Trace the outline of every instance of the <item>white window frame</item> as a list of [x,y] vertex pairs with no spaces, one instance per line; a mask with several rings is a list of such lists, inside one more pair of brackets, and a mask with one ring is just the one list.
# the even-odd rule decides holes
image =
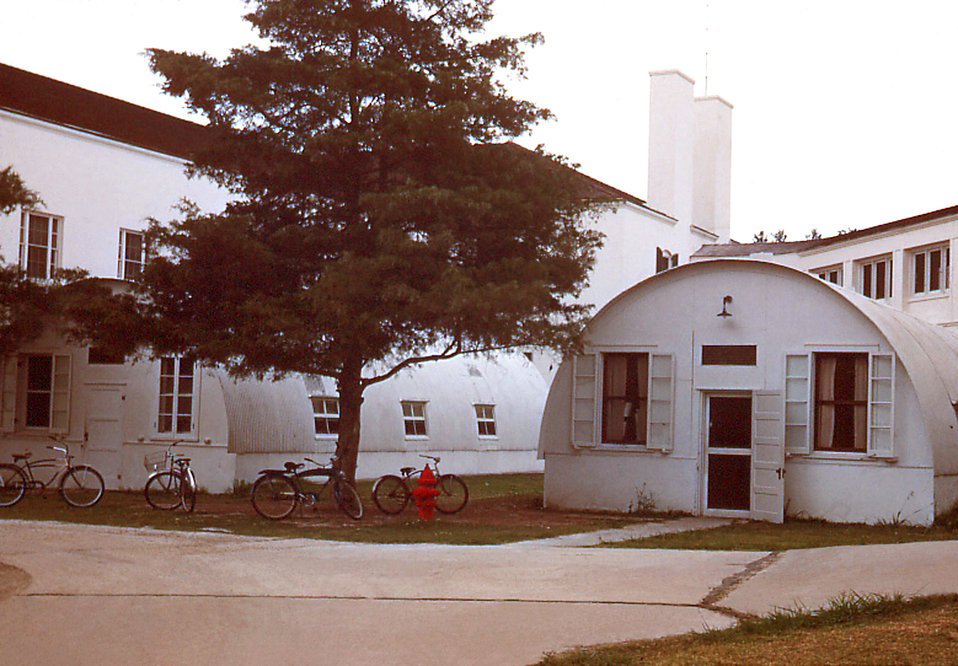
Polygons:
[[[317,439],[333,439],[338,438],[340,413],[338,396],[318,395],[311,395],[310,399],[314,418],[314,434]],[[335,426],[332,425],[335,420]]]
[[[600,446],[604,449],[644,451],[667,453],[672,450],[674,443],[674,390],[675,360],[673,354],[657,352],[653,346],[622,348],[597,348],[587,353],[573,357],[572,418],[571,442],[573,447],[582,449]],[[606,443],[601,441],[601,427],[603,396],[604,355],[614,353],[643,353],[648,355],[648,374],[646,440],[645,444],[631,443]]]
[[[192,370],[190,375],[181,374],[182,356],[169,356],[159,359],[158,364],[157,398],[155,402],[156,410],[155,430],[161,438],[167,438],[188,436],[192,438],[196,436],[199,414],[199,399],[200,379],[199,364],[192,360]],[[181,380],[188,376],[191,380],[190,393],[181,393]],[[189,430],[179,428],[179,419],[189,416]],[[168,412],[163,410],[164,398],[171,398],[172,409]],[[164,373],[164,364],[167,360],[173,363],[173,373]],[[167,376],[172,379],[171,391],[164,391],[164,380]],[[169,429],[162,422],[165,416],[170,418]]]
[[[843,286],[843,268],[842,264],[835,264],[811,270],[811,272],[824,281],[834,284],[838,286]],[[834,280],[830,279],[833,274],[837,278]]]
[[[0,429],[4,432],[24,431],[35,432],[46,432],[64,434],[69,432],[71,403],[72,369],[72,356],[68,354],[58,354],[50,352],[32,352],[18,355],[12,355],[5,358],[2,377],[2,407],[0,421]],[[26,426],[29,362],[29,357],[47,357],[51,359],[50,390],[42,392],[48,394],[49,406],[48,411],[49,415],[48,422],[42,425]]]
[[[894,441],[895,381],[895,368],[897,361],[895,354],[857,349],[823,349],[811,349],[805,353],[787,354],[785,358],[785,448],[788,455],[807,455],[824,458],[896,460]],[[815,387],[817,380],[815,376],[815,355],[822,353],[866,353],[868,357],[866,438],[864,450],[849,451],[817,449],[814,441]]]
[[[117,277],[121,279],[134,280],[141,274],[146,262],[145,239],[143,231],[123,228],[119,229],[119,241],[118,260]],[[140,236],[140,254],[139,258],[130,258],[127,254],[127,238],[133,235]],[[138,266],[137,275],[132,276],[128,275],[127,267],[131,265]]]
[[[909,288],[911,295],[919,298],[924,297],[942,295],[948,293],[950,286],[950,248],[947,242],[917,248],[909,249],[907,253],[909,260]],[[931,268],[931,257],[935,252],[939,253],[939,265],[936,276]],[[930,286],[934,277],[938,279],[938,287],[934,289]],[[921,288],[916,283],[919,277],[919,263],[921,263]]]
[[[857,284],[857,289],[860,294],[876,300],[887,300],[893,297],[893,259],[891,254],[874,257],[856,262]],[[879,264],[885,264],[885,274],[883,283],[884,295],[880,297],[876,296],[879,285],[877,268]]]
[[[21,217],[20,239],[19,246],[19,267],[32,278],[43,280],[51,279],[55,271],[61,267],[61,260],[63,240],[63,221],[62,217],[30,210],[24,210]],[[47,220],[47,230],[43,244],[31,243],[30,232],[33,218],[41,218]],[[44,255],[42,275],[33,275],[29,274],[31,248],[42,248]]]
[[498,439],[498,434],[495,416],[495,405],[488,403],[473,403],[476,419],[478,436],[482,439]]
[[[400,401],[403,420],[403,428],[406,439],[427,439],[429,435],[428,423],[426,415],[426,401],[404,400]],[[422,432],[414,432],[420,428]],[[413,432],[410,432],[411,425]]]

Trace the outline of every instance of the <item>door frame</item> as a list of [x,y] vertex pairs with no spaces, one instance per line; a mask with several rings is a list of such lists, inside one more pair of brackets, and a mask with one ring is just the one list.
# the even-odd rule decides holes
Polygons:
[[746,455],[745,449],[726,448],[722,452],[730,455],[747,456],[749,460],[749,509],[727,509],[709,508],[708,493],[709,469],[709,433],[710,403],[712,397],[727,398],[748,398],[750,403],[749,415],[750,421],[749,427],[751,431],[754,419],[754,396],[751,390],[734,389],[722,390],[709,389],[700,391],[701,404],[700,413],[700,462],[699,466],[700,510],[701,515],[721,517],[744,518],[750,518],[752,505],[752,461],[755,433],[751,432],[750,447]]

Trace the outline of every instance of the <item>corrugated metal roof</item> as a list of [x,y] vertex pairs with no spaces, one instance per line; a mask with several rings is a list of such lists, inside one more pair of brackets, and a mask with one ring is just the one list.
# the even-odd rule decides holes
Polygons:
[[276,381],[231,378],[225,371],[214,371],[222,387],[228,428],[228,452],[233,453],[247,453],[316,452],[313,417],[305,383],[301,377],[295,376]]

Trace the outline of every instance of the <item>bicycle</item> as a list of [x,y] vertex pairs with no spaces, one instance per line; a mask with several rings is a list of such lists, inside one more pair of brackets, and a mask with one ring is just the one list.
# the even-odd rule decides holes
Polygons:
[[144,497],[153,509],[164,510],[173,510],[181,506],[187,513],[194,511],[197,489],[195,476],[190,466],[190,458],[172,451],[173,447],[184,440],[176,440],[163,451],[144,455],[144,466],[151,472],[144,486]]
[[[27,451],[22,454],[13,454],[13,463],[0,463],[0,507],[8,507],[17,504],[24,496],[28,490],[44,491],[58,481],[58,491],[63,500],[70,506],[81,508],[91,507],[101,499],[105,490],[105,485],[101,474],[92,466],[84,464],[73,465],[74,456],[69,453],[69,444],[62,438],[47,436],[57,444],[46,448],[61,453],[59,457],[44,458],[31,461],[32,453]],[[45,480],[35,477],[35,470],[45,470],[53,467],[53,473]]]
[[[419,476],[423,471],[415,467],[402,467],[400,471],[401,476],[390,474],[382,476],[375,482],[372,492],[372,498],[377,507],[386,514],[395,515],[401,513],[413,497],[408,483]],[[440,457],[420,454],[420,457],[432,460],[432,468],[437,481],[436,486],[439,493],[436,497],[435,509],[444,514],[454,514],[462,510],[468,501],[469,493],[465,482],[455,474],[440,474],[439,467]]]
[[[308,457],[304,460],[317,467],[297,471],[305,467],[305,463],[286,462],[284,470],[274,469],[261,470],[258,477],[252,486],[250,498],[255,511],[262,517],[273,520],[280,520],[290,515],[299,504],[314,506],[327,488],[331,488],[332,497],[337,506],[353,520],[359,520],[363,514],[363,507],[361,499],[355,488],[344,475],[336,458],[332,458],[327,468]],[[313,477],[327,477],[317,490],[311,489],[319,483],[304,481]]]

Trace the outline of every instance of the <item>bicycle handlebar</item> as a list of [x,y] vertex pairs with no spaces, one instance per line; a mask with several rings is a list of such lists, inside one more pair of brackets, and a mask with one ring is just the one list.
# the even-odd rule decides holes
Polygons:
[[420,457],[426,458],[434,460],[437,465],[440,461],[440,458],[437,456],[433,456],[425,454],[419,454]]

